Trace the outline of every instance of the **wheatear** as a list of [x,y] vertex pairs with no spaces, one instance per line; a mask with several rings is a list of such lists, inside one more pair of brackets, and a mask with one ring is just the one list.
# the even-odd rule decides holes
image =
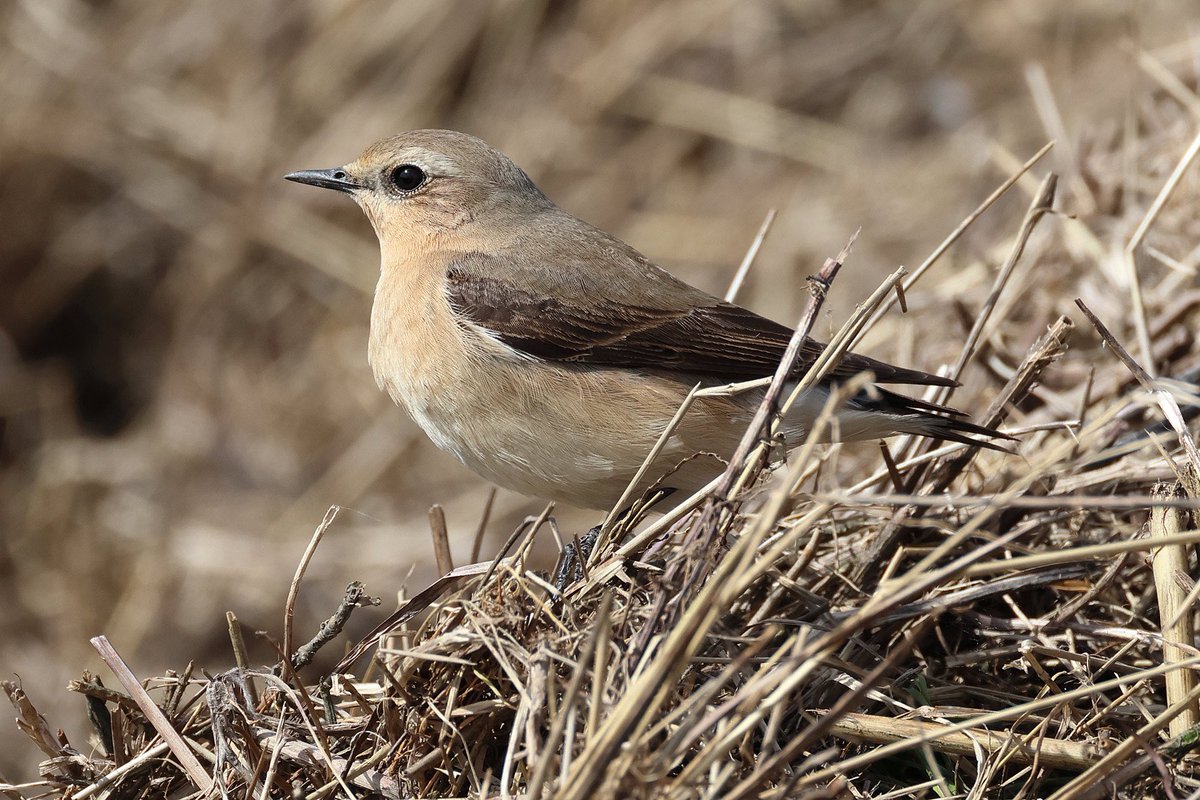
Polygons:
[[[692,387],[769,377],[775,372],[793,331],[682,282],[621,241],[561,210],[507,157],[475,137],[451,131],[421,130],[402,134],[371,145],[358,159],[342,167],[291,173],[286,179],[347,193],[362,207],[380,240],[382,265],[371,314],[369,360],[378,382],[437,445],[492,482],[525,494],[605,510],[618,500]],[[638,492],[656,483],[690,493],[709,481],[733,452],[763,395],[759,389],[735,396],[699,398],[677,428]],[[960,413],[878,388],[851,399],[836,416],[841,440],[873,439],[903,433],[990,446],[964,435],[1001,436],[998,432],[967,422]],[[849,353],[821,386],[804,396],[785,422],[786,441],[800,443],[822,408],[832,383],[869,370],[881,384],[954,385],[949,379]],[[807,370],[825,345],[808,339],[796,371]]]

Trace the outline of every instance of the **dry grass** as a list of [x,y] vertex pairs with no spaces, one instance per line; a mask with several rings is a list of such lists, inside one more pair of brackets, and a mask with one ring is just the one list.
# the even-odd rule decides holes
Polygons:
[[[1169,7],[1139,18],[1129,55],[1116,45],[1132,21],[1123,2],[1050,12],[1041,3],[798,8],[695,1],[660,7],[347,3],[212,13],[197,6],[20,4],[3,13],[10,47],[0,52],[5,219],[16,221],[0,245],[3,402],[3,662],[30,694],[11,689],[29,737],[47,758],[38,782],[28,744],[0,764],[28,783],[11,795],[182,795],[214,774],[233,794],[473,797],[542,792],[560,797],[1108,796],[1107,780],[1126,796],[1190,796],[1199,786],[1187,750],[1197,719],[1193,662],[1195,445],[1185,429],[1195,388],[1156,379],[1196,376],[1198,178],[1187,160],[1197,127],[1196,42],[1182,37]],[[967,382],[952,401],[1019,434],[1019,457],[891,441],[886,467],[871,448],[803,448],[764,482],[753,445],[730,473],[720,502],[697,497],[695,511],[619,528],[562,598],[534,571],[547,517],[519,529],[508,558],[439,582],[404,606],[375,657],[348,664],[326,694],[312,685],[330,666],[277,675],[245,666],[274,660],[265,641],[253,637],[231,657],[220,618],[226,608],[292,642],[306,639],[351,576],[391,592],[420,543],[427,565],[410,583],[423,589],[434,578],[427,506],[446,503],[439,559],[493,554],[520,517],[521,500],[499,496],[483,544],[471,542],[487,494],[471,476],[427,467],[443,463],[375,392],[361,355],[375,253],[357,213],[290,195],[275,179],[288,169],[337,163],[374,135],[429,123],[474,130],[514,154],[557,199],[719,292],[770,206],[780,209],[740,300],[775,316],[795,318],[806,295],[799,280],[864,226],[815,333],[849,318],[844,345],[928,368],[944,363]],[[212,667],[110,689],[85,679],[94,729],[68,723],[70,746],[34,710],[79,717],[52,686],[80,670],[84,642],[104,631],[141,677],[193,659]],[[398,526],[341,514],[307,568],[284,634],[277,620],[305,531],[333,501]],[[933,244],[1051,135],[1059,144],[944,251]],[[909,264],[903,316],[887,281],[855,316],[849,307],[898,263]],[[595,519],[558,515],[568,538]],[[1126,438],[1165,418],[1158,440]],[[1112,333],[1107,347],[1076,298]],[[188,774],[172,745],[199,759]]]

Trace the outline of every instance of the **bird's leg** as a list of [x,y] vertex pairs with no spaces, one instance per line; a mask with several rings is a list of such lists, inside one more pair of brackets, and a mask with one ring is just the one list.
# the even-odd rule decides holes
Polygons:
[[554,585],[557,591],[561,594],[570,583],[580,579],[584,576],[585,565],[589,558],[598,538],[602,525],[595,525],[582,538],[576,536],[573,541],[564,543],[558,567],[554,576]]
[[[560,594],[569,583],[585,577],[586,564],[597,542],[603,524],[592,527],[583,537],[576,536],[573,541],[564,544],[558,567],[554,576],[554,586]],[[656,490],[640,502],[626,508],[616,515],[615,524],[620,525],[635,513],[652,507],[675,492],[674,488],[661,488]]]

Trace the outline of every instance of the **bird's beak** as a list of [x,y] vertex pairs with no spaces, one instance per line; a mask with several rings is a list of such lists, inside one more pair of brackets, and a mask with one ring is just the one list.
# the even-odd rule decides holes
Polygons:
[[283,176],[287,180],[348,193],[363,187],[352,179],[347,171],[343,167],[315,170],[305,170],[291,173]]

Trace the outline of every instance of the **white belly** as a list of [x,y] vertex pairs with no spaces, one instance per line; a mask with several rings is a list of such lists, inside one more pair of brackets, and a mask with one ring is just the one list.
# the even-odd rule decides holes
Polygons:
[[[471,380],[439,390],[421,381],[388,381],[390,392],[408,411],[433,442],[490,481],[523,494],[607,510],[618,499],[655,444],[689,389],[685,384],[612,370],[578,369],[530,361],[493,360],[487,364],[478,364]],[[640,490],[703,449],[730,450],[737,439],[720,433],[727,425],[718,426],[716,436],[701,436],[701,419],[711,435],[714,420],[709,412],[703,411],[672,437]],[[723,466],[717,458],[701,455],[666,482],[684,491],[697,489]]]

